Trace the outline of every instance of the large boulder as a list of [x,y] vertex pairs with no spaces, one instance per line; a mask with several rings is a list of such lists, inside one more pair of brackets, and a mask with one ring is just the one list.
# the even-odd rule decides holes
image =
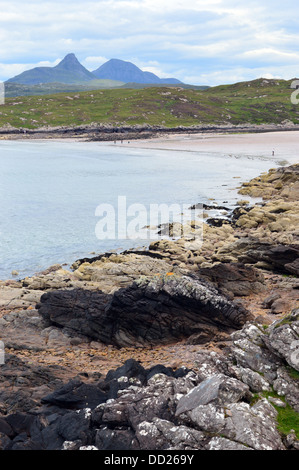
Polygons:
[[246,296],[266,290],[264,277],[261,272],[252,267],[244,265],[243,263],[216,263],[211,267],[199,268],[199,275],[211,282],[218,288],[231,293],[236,296]]
[[269,330],[269,336],[267,336],[267,345],[269,349],[282,358],[293,368],[299,371],[299,309],[296,309],[290,316],[285,317],[283,321],[279,321],[272,326]]
[[141,345],[166,343],[176,339],[181,339],[200,332],[207,324],[215,327],[217,331],[231,332],[242,327],[246,321],[251,320],[251,314],[241,305],[230,301],[222,295],[211,285],[192,276],[178,276],[171,273],[165,276],[142,277],[127,288],[119,289],[111,295],[105,294],[100,291],[92,291],[80,289],[53,291],[42,296],[41,303],[37,306],[41,315],[46,319],[56,325],[67,327],[96,340],[121,347]]
[[295,243],[293,244],[276,244],[274,245],[268,242],[263,242],[257,239],[250,237],[246,238],[242,238],[231,244],[220,249],[215,256],[220,261],[224,260],[228,254],[233,258],[244,264],[263,264],[267,269],[286,274],[298,275],[299,245]]

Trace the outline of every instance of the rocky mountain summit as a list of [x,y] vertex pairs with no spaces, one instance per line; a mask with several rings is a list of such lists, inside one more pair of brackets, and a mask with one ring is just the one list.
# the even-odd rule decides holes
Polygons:
[[29,84],[32,85],[44,83],[65,83],[70,84],[86,82],[93,80],[95,80],[95,76],[81,64],[73,53],[72,53],[65,56],[63,60],[53,67],[38,67],[25,71],[18,75],[8,80],[9,83]]
[[[240,200],[237,207],[215,221],[207,215],[217,205],[205,206],[207,222],[194,221],[184,239],[179,237],[180,227],[171,226],[173,239],[159,239],[143,250],[101,254],[75,262],[70,271],[59,265],[25,279],[0,281],[0,338],[5,346],[5,363],[0,366],[0,449],[59,449],[72,450],[90,448],[104,450],[279,450],[298,449],[299,425],[299,349],[298,266],[299,164],[273,170],[241,186],[240,193],[244,196],[262,196],[264,200],[251,206],[247,200]],[[203,243],[191,237],[203,228]]]

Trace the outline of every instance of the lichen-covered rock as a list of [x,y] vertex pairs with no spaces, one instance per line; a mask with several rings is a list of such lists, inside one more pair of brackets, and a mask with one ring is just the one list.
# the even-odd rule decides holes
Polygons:
[[152,422],[144,421],[139,424],[136,430],[136,437],[140,445],[143,450],[150,450],[154,448],[158,450],[204,450],[205,442],[209,439],[201,432],[183,425],[179,426],[174,425],[172,422],[158,418],[154,418]]
[[255,450],[249,447],[234,441],[221,437],[215,437],[210,440],[210,441],[206,448],[206,450],[210,450],[214,451],[217,450],[221,451],[226,450],[235,451]]
[[290,366],[299,371],[299,310],[296,310],[289,316],[271,326],[269,329],[267,337],[267,346],[278,355],[284,359]]
[[[209,433],[218,434],[233,442],[237,442],[242,445],[257,450],[280,450],[285,449],[276,426],[276,420],[277,412],[267,400],[261,400],[251,407],[245,402],[231,404],[223,408],[212,404],[204,405],[200,405],[192,410],[187,412],[180,417],[181,422],[191,425],[202,432]],[[230,448],[231,443],[226,448]]]
[[213,403],[219,405],[224,405],[238,401],[243,397],[248,395],[249,387],[237,380],[223,375],[215,375],[206,379],[185,396],[181,398],[178,404],[176,412],[177,416],[193,409],[200,405],[206,405],[209,403]]
[[299,393],[298,380],[294,379],[289,373],[287,369],[283,367],[277,369],[277,377],[273,384],[273,388],[279,395],[284,397],[291,406],[299,413]]
[[285,448],[282,442],[281,437],[277,429],[276,421],[277,413],[273,406],[265,399],[259,401],[251,407],[245,403],[236,403],[228,406],[227,411],[231,416],[228,417],[225,427],[223,431],[224,435],[233,440],[249,446],[256,450],[282,450]]
[[263,343],[264,334],[258,327],[252,324],[247,325],[241,330],[232,335],[233,342],[230,348],[231,357],[241,366],[244,368],[248,368],[256,372],[263,374],[266,379],[271,382],[277,377],[277,368],[282,364],[282,360],[268,349],[264,347],[264,341]]
[[261,374],[250,369],[239,366],[233,366],[232,369],[238,379],[245,384],[249,386],[251,392],[255,393],[263,391],[271,391],[271,386],[268,380],[265,379]]

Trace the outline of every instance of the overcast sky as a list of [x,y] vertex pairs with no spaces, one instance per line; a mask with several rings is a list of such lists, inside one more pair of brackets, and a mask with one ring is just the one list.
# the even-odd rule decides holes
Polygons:
[[0,1],[0,80],[5,80],[35,66],[54,66],[68,53],[73,52],[87,69],[94,70],[112,57],[133,62],[143,70],[151,71],[162,77],[175,77],[186,83],[201,85],[214,85],[254,79],[260,77],[270,77],[290,79],[299,75],[299,25],[298,4],[293,0],[248,0],[244,1],[224,0],[104,0],[93,1],[71,0],[49,1],[31,0]]

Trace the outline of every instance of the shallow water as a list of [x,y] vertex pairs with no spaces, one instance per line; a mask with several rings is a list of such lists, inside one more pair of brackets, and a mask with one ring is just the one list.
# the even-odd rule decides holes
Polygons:
[[259,156],[230,155],[222,156],[218,154],[197,152],[182,152],[162,150],[144,150],[98,143],[43,141],[1,141],[0,149],[0,279],[12,278],[12,270],[18,271],[20,278],[46,268],[55,263],[71,263],[81,257],[89,256],[91,252],[104,252],[113,249],[120,250],[147,244],[144,240],[97,239],[95,229],[99,218],[95,214],[97,206],[104,203],[117,207],[118,196],[125,196],[127,205],[138,203],[148,208],[150,204],[191,204],[201,202],[211,203],[210,198],[214,198],[218,203],[233,207],[241,197],[237,193],[237,187],[241,181],[246,181],[278,164]]

